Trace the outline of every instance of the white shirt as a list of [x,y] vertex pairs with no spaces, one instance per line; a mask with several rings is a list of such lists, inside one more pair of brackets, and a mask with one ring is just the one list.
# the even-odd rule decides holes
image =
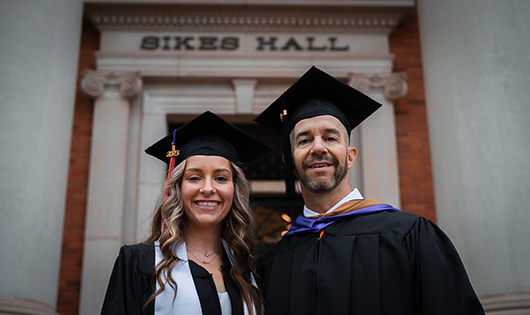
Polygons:
[[230,315],[232,314],[231,301],[228,292],[220,293],[218,291],[218,294],[220,302],[221,307],[222,315]]
[[[365,198],[360,194],[360,193],[356,187],[354,190],[350,192],[347,196],[342,199],[336,204],[328,210],[327,209],[326,213],[330,212],[334,210],[344,203],[348,201],[357,200],[361,200]],[[319,213],[311,210],[305,205],[304,204],[303,215],[306,217],[315,216],[321,214]]]

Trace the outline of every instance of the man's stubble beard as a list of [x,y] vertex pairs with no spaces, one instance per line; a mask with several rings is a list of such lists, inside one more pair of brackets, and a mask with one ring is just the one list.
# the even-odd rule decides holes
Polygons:
[[[312,158],[303,162],[300,171],[295,163],[294,172],[298,178],[303,186],[310,191],[314,193],[328,193],[334,190],[342,181],[346,176],[348,171],[347,164],[347,156],[344,165],[339,165],[338,160],[332,156],[323,158],[319,157]],[[323,161],[323,160],[331,162],[335,169],[331,177],[331,178],[321,176],[314,179],[310,179],[303,170],[307,169],[307,165],[315,161]]]

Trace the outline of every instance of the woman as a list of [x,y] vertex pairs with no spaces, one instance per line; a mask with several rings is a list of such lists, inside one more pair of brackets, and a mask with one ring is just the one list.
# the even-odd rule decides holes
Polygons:
[[248,203],[249,185],[238,164],[251,161],[269,151],[267,147],[211,112],[205,112],[148,148],[145,152],[170,164],[165,191],[156,207],[149,237],[145,243],[122,247],[112,273],[101,314],[216,314],[221,315],[262,314],[260,293],[253,277],[257,259],[253,256],[254,244],[251,234],[253,219]]

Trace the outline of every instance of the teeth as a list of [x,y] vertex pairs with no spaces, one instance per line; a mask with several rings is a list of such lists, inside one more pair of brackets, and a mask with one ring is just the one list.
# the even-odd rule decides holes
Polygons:
[[218,205],[220,203],[218,202],[198,202],[196,203],[200,206],[209,207],[214,207]]
[[322,165],[315,165],[310,168],[316,168],[328,166],[324,164],[320,164]]

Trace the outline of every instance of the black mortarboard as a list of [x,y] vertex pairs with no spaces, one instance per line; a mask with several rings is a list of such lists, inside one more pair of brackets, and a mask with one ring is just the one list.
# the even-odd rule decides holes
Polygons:
[[330,115],[337,118],[349,132],[378,109],[382,105],[366,95],[319,69],[313,66],[279,97],[260,114],[254,121],[282,133],[286,167],[286,191],[289,198],[294,197],[294,182],[289,134],[297,123],[304,119],[324,115]]
[[[147,148],[145,152],[169,164],[169,168],[166,183],[166,187],[164,195],[164,199],[169,196],[168,182],[174,167],[190,156],[199,155],[206,155],[221,156],[234,163],[242,163],[249,162],[272,150],[266,146],[238,128],[211,112],[207,111],[193,119]],[[162,216],[160,225],[161,233],[165,228],[164,219]]]
[[221,156],[235,163],[243,163],[252,161],[272,150],[254,138],[210,111],[207,111],[190,121],[158,141],[145,150],[146,153],[155,157],[170,165],[170,156],[175,156],[175,165],[189,157],[195,155],[212,155]]

